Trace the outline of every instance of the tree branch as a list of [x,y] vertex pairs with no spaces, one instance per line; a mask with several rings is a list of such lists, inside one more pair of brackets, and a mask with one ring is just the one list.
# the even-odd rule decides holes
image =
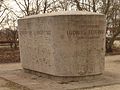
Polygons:
[[74,1],[77,5],[78,10],[80,10],[81,12],[82,8],[80,6],[79,1],[78,0],[74,0]]
[[22,12],[26,15],[26,13],[21,7],[17,0],[14,0]]

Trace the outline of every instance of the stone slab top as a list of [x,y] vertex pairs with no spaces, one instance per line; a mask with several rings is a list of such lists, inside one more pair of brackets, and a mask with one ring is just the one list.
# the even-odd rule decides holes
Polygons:
[[69,16],[74,15],[72,16],[77,15],[75,16],[80,15],[93,15],[94,16],[95,15],[104,16],[104,14],[92,12],[84,11],[61,11],[57,12],[53,12],[51,13],[40,14],[28,16],[26,16],[20,19],[36,18],[41,17],[46,17],[59,16]]

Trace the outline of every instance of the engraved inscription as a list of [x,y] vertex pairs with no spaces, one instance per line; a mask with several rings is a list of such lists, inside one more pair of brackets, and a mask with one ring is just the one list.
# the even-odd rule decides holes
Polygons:
[[99,38],[101,37],[99,36],[104,34],[104,31],[102,30],[88,30],[80,31],[76,30],[74,31],[67,31],[67,34],[68,38],[72,38],[83,39],[90,39]]
[[34,34],[44,35],[42,34],[47,35],[51,35],[51,31],[44,31],[40,30],[42,31],[20,31],[20,35],[23,34],[30,34],[31,36],[32,32]]
[[51,35],[51,31],[47,30],[49,31],[45,30],[44,31],[42,30],[38,31],[20,31],[20,36],[25,38],[26,36],[30,39],[31,38],[32,39],[33,37],[35,42],[36,41],[37,43],[39,37],[40,38],[41,38],[43,42],[49,42],[50,40]]

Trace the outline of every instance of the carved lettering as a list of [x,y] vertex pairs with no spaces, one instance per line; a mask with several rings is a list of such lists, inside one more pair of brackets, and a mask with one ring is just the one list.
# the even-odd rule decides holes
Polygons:
[[67,34],[68,38],[72,38],[83,39],[90,39],[99,38],[101,37],[99,36],[104,34],[104,31],[102,30],[87,30],[81,31],[75,30],[77,31],[67,31]]
[[46,31],[40,30],[42,31],[20,31],[20,35],[23,34],[27,34],[31,35],[32,33],[36,35],[36,34],[41,35],[51,35],[51,31]]

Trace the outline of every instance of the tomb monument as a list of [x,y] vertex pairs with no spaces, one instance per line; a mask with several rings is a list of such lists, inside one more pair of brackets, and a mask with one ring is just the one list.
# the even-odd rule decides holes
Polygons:
[[47,14],[42,14],[24,17],[24,18],[18,20],[19,30],[19,38],[20,50],[20,54],[22,65],[24,69],[32,71],[36,71],[40,73],[59,77],[70,77],[93,76],[102,74],[104,70],[105,48],[105,33],[106,25],[105,16],[102,14],[84,11],[65,11],[63,12],[59,12]]

